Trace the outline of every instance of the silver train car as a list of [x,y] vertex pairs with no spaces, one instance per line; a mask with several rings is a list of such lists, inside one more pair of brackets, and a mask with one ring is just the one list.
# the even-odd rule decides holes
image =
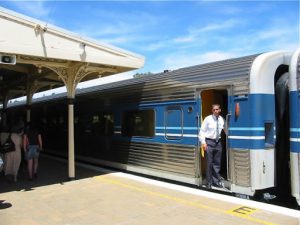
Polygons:
[[[226,120],[228,130],[227,135],[222,134],[223,155],[221,171],[226,189],[220,191],[232,192],[238,195],[253,196],[259,193],[271,193],[284,200],[287,196],[291,196],[291,188],[298,191],[292,195],[299,198],[299,182],[295,181],[299,176],[299,170],[289,169],[290,157],[296,158],[283,146],[290,146],[288,121],[290,120],[289,105],[283,96],[288,90],[285,84],[290,77],[290,71],[294,64],[295,58],[291,52],[276,51],[198,65],[148,76],[77,90],[75,109],[75,148],[76,158],[84,161],[156,177],[195,185],[201,187],[205,185],[205,168],[206,160],[201,151],[198,135],[202,120],[206,116],[211,113],[211,104],[218,103],[222,106],[222,115]],[[67,140],[66,136],[67,112],[65,105],[65,93],[55,96],[33,99],[32,118],[39,119],[43,123],[45,135],[48,139],[45,146],[48,152],[61,155],[67,154]],[[294,159],[293,168],[298,163]],[[54,147],[53,142],[59,143]],[[290,182],[292,176],[292,188]]]

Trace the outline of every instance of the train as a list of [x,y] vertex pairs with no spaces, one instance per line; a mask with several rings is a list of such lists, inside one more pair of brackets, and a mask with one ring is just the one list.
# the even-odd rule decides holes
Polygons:
[[[199,141],[199,130],[203,119],[211,113],[211,105],[217,103],[221,105],[222,115],[225,119],[227,133],[223,132],[221,138],[223,149],[221,174],[224,179],[225,188],[217,191],[233,193],[239,196],[251,197],[268,193],[286,202],[292,195],[300,205],[300,187],[299,183],[300,171],[300,101],[299,95],[300,87],[300,49],[294,52],[280,51],[273,51],[236,58],[201,64],[155,74],[88,88],[77,89],[74,110],[75,156],[77,160],[127,171],[144,175],[201,187],[205,186],[205,178],[206,162]],[[67,156],[67,144],[68,120],[66,92],[54,95],[34,99],[31,108],[32,118],[39,122],[44,139],[44,147],[47,153],[63,156]],[[25,102],[8,105],[8,118],[25,117]]]
[[289,85],[289,91],[290,113],[290,157],[291,179],[291,190],[292,194],[296,199],[300,206],[300,48],[298,48],[293,55],[290,65],[290,69],[289,74],[290,74]]

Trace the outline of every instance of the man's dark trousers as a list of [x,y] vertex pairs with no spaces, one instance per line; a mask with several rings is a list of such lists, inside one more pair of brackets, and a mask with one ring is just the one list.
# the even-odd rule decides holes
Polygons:
[[222,149],[221,140],[217,141],[212,139],[206,139],[207,146],[206,155],[207,163],[206,170],[206,174],[207,184],[211,185],[214,184],[218,184],[220,181],[220,174],[219,174],[221,166]]

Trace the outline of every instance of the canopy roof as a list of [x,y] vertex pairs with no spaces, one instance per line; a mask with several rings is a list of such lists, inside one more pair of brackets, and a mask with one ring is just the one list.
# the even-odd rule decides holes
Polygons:
[[68,85],[69,79],[65,78],[70,74],[75,73],[73,85],[77,85],[79,81],[84,81],[128,71],[140,68],[144,65],[144,57],[125,50],[84,38],[42,21],[36,20],[28,17],[0,7],[0,92],[0,103],[4,102],[4,95],[10,99],[28,94],[28,88],[34,84],[34,92],[46,90],[66,85]]

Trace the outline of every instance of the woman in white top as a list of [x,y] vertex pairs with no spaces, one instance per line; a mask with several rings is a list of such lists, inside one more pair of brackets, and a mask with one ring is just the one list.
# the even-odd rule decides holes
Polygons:
[[9,181],[13,181],[16,182],[17,180],[18,171],[20,166],[21,160],[21,151],[22,139],[23,129],[22,125],[18,124],[20,125],[15,125],[12,127],[11,134],[11,139],[14,144],[15,148],[15,151],[12,151],[5,154],[4,167],[4,173],[6,177]]

